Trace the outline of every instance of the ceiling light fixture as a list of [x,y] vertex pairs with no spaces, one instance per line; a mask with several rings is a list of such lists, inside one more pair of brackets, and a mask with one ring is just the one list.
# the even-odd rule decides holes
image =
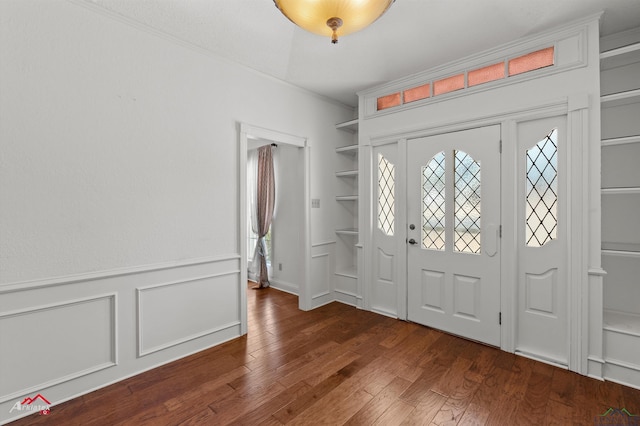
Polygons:
[[310,32],[321,35],[330,36],[333,44],[338,43],[338,37],[359,31],[372,23],[382,16],[395,0],[273,0],[276,6],[284,16],[300,27]]

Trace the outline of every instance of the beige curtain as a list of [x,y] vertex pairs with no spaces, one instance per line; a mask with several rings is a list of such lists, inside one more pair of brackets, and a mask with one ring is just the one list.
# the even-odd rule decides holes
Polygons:
[[268,232],[271,225],[274,210],[275,196],[275,182],[272,151],[272,146],[263,146],[258,149],[257,179],[256,194],[257,198],[256,207],[256,220],[254,232],[259,236],[254,254],[254,259],[259,265],[258,282],[260,288],[269,287],[269,279],[266,258],[267,252],[264,237]]

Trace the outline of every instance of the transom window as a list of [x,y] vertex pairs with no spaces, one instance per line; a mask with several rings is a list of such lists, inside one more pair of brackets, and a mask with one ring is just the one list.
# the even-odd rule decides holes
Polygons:
[[416,101],[435,97],[455,91],[466,89],[491,82],[508,79],[515,76],[555,65],[555,49],[553,45],[536,51],[510,58],[504,61],[486,65],[475,69],[471,69],[431,81],[424,82],[417,86],[408,88],[376,98],[376,111],[381,111],[386,109],[393,108]]

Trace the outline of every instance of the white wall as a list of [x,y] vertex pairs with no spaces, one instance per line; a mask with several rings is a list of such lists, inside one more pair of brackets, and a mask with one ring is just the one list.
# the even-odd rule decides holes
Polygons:
[[304,213],[303,209],[304,185],[303,153],[301,148],[281,144],[276,148],[277,152],[276,168],[275,172],[277,185],[276,192],[276,209],[273,220],[272,229],[272,246],[273,250],[272,265],[273,273],[272,286],[287,291],[298,294],[300,284],[304,278],[303,263],[300,253],[303,253]]
[[[334,124],[351,118],[351,110],[178,42],[123,22],[91,6],[59,0],[41,1],[0,1],[0,287],[0,422],[17,415],[8,409],[17,400],[41,392],[55,404],[79,394],[231,338],[240,334],[240,294],[245,284],[239,282],[239,212],[238,125],[240,121],[308,138],[311,149],[311,195],[329,199],[332,173],[323,164],[333,153]],[[14,325],[46,318],[46,333],[60,334],[80,320],[101,330],[91,340],[69,337],[49,356],[38,339],[12,332]],[[312,242],[333,238],[331,211],[322,208],[312,210]],[[101,350],[91,354],[86,366],[73,365],[74,354],[87,352],[86,345],[99,343]],[[30,365],[42,365],[24,380],[16,372],[27,353]],[[171,318],[172,328],[164,334],[161,318]],[[79,309],[84,303],[97,309]],[[83,331],[73,327],[71,336]]]
[[[312,148],[319,150],[336,135],[333,123],[351,115],[349,111],[252,72],[186,48],[63,1],[2,2],[3,14],[2,107],[3,127],[2,178],[3,186],[1,282],[5,283],[144,264],[237,252],[237,194],[223,190],[236,187],[237,119],[309,138]],[[331,226],[314,210],[314,239],[332,236]],[[314,179],[311,193],[328,194],[322,179]],[[325,170],[314,160],[311,167],[322,176]],[[216,182],[222,182],[215,197],[210,196]]]

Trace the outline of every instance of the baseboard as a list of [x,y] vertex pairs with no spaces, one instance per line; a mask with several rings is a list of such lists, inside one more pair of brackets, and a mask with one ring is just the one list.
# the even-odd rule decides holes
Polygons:
[[278,290],[298,296],[299,296],[299,288],[297,285],[283,281],[275,279],[270,279],[270,286]]

